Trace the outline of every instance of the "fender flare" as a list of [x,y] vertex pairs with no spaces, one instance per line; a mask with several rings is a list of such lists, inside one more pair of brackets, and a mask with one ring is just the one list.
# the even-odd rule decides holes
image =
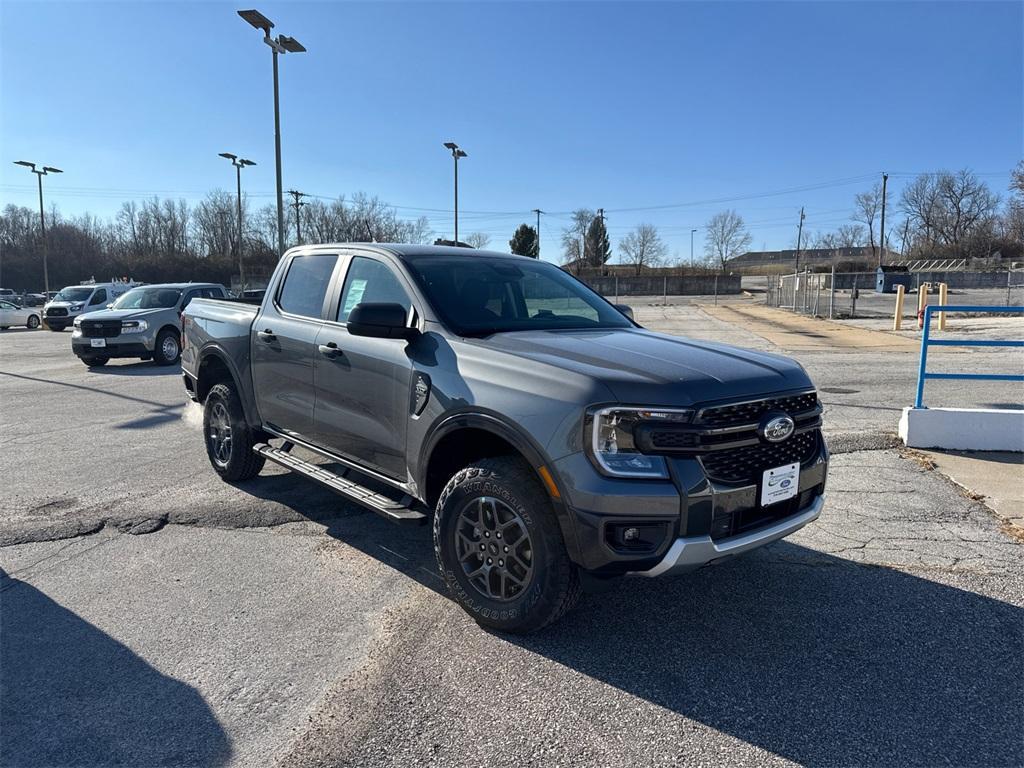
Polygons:
[[251,426],[260,427],[261,423],[250,393],[242,387],[242,375],[229,355],[217,342],[210,342],[201,349],[197,356],[196,379],[198,386],[199,376],[204,362],[211,358],[215,358],[225,366],[238,393],[246,420]]
[[[425,439],[419,456],[417,486],[426,489],[427,469],[435,448],[444,437],[458,430],[470,428],[489,432],[503,439],[514,447],[529,463],[549,498],[570,557],[575,562],[579,562],[578,556],[580,551],[578,543],[574,516],[565,502],[566,495],[564,487],[552,462],[548,460],[542,447],[520,428],[498,413],[484,409],[478,408],[447,414],[432,426]],[[559,498],[552,497],[538,470],[544,466],[559,493]]]

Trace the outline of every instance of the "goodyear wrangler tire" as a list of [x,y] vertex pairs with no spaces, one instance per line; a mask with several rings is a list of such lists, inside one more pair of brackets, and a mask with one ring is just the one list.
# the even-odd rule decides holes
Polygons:
[[435,551],[442,576],[457,602],[481,625],[508,633],[530,633],[559,620],[579,600],[580,584],[575,565],[569,559],[551,504],[531,468],[520,458],[500,457],[481,460],[459,471],[447,484],[438,501],[433,530]]

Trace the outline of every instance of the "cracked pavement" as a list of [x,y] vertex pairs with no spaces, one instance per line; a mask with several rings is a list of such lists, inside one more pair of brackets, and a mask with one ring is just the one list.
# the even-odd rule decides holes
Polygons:
[[[797,355],[821,387],[833,457],[825,510],[819,521],[786,540],[723,565],[672,580],[629,580],[606,595],[590,595],[562,623],[530,639],[503,637],[482,631],[442,594],[427,528],[399,528],[303,480],[267,469],[256,481],[227,486],[209,470],[198,432],[198,409],[184,405],[177,370],[123,362],[91,374],[70,354],[68,334],[0,333],[0,427],[3,431],[4,514],[0,520],[0,763],[7,765],[574,765],[761,764],[876,765],[1021,765],[1024,761],[1020,724],[1024,691],[1018,664],[1024,650],[1024,550],[981,503],[898,447],[892,437],[898,411],[913,389],[913,365],[899,352],[801,352]],[[772,343],[690,306],[638,309],[640,320],[654,327],[765,349]],[[940,393],[954,404],[976,398],[1009,403],[1015,391],[947,387]]]

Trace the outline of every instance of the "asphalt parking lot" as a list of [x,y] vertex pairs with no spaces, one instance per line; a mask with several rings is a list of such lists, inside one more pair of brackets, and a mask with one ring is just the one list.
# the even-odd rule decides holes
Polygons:
[[[854,331],[791,349],[820,386],[833,461],[822,519],[788,539],[724,565],[672,580],[629,580],[609,594],[589,596],[557,626],[524,640],[484,632],[442,593],[427,528],[400,528],[311,484],[268,468],[254,481],[227,486],[210,471],[202,445],[198,408],[185,404],[178,369],[118,361],[92,372],[71,355],[69,333],[0,332],[0,420],[5,511],[0,522],[0,727],[0,764],[16,766],[93,765],[660,765],[691,763],[854,765],[1024,765],[1022,653],[1024,649],[1024,547],[985,505],[892,440],[900,409],[911,402],[916,372],[916,349],[900,340],[865,349]],[[665,308],[637,304],[638,319],[652,328],[784,352],[787,332],[687,303]],[[1018,384],[961,385],[951,382],[929,391],[943,405],[1016,404],[1022,399]],[[936,355],[937,366],[1005,367],[1005,353],[967,352]]]

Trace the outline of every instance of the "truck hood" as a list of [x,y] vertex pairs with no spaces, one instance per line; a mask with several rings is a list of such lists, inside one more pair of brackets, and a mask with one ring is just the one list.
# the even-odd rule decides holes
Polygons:
[[790,390],[811,388],[812,384],[804,369],[795,361],[785,357],[726,345],[655,333],[641,329],[607,329],[603,330],[562,330],[501,333],[489,336],[483,344],[492,349],[532,361],[569,370],[592,378],[606,385],[621,403],[686,406],[714,400],[752,397]]
[[131,319],[134,320],[145,319],[152,315],[168,312],[173,312],[174,308],[157,308],[151,309],[96,310],[79,316],[81,320],[114,320],[116,319],[125,320]]

